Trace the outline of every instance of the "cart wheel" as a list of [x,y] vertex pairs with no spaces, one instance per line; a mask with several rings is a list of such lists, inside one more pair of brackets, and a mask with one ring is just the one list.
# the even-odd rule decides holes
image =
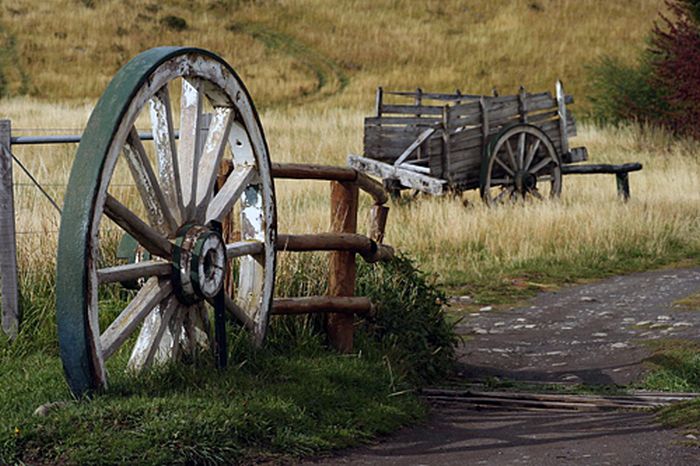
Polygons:
[[481,169],[480,188],[481,197],[489,205],[512,202],[533,198],[540,199],[558,197],[561,192],[561,160],[550,139],[540,128],[530,125],[518,124],[506,128],[492,138],[484,149],[484,156]]
[[[209,52],[192,48],[162,47],[145,51],[126,64],[114,77],[92,113],[78,149],[67,187],[59,237],[57,264],[57,317],[60,352],[69,387],[77,397],[106,385],[106,364],[124,367],[130,347],[129,369],[138,369],[177,358],[210,345],[209,307],[224,300],[226,309],[251,330],[257,343],[264,341],[274,286],[276,215],[268,149],[255,108],[242,82],[228,64]],[[127,235],[137,242],[136,262],[126,264],[117,262],[116,246]],[[220,223],[233,212],[237,217],[239,236],[226,242],[220,232]],[[224,156],[233,159],[234,170],[223,186],[215,190],[218,169]],[[226,273],[235,273],[239,282],[233,295],[224,297],[221,291]],[[154,142],[142,142],[136,125],[151,127]],[[123,282],[137,283],[137,291],[122,291],[116,287]],[[118,294],[131,296],[126,307],[116,306]],[[208,130],[203,128],[204,112],[212,114]],[[179,119],[179,137],[173,121]],[[140,326],[138,338],[132,338]]]

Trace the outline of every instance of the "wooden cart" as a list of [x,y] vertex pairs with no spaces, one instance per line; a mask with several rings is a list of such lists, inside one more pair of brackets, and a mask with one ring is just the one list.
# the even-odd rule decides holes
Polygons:
[[625,198],[630,197],[626,173],[641,169],[641,164],[571,166],[587,159],[586,147],[570,148],[569,138],[576,135],[575,120],[565,105],[573,103],[573,97],[565,95],[563,85],[559,80],[554,97],[550,92],[528,93],[522,87],[518,95],[500,96],[465,95],[458,91],[453,94],[427,93],[420,90],[406,92],[377,90],[376,116],[366,118],[364,126],[364,156],[349,155],[348,164],[361,171],[381,178],[390,191],[397,194],[402,189],[412,189],[436,195],[479,188],[483,200],[489,204],[513,201],[517,199],[555,197],[561,193],[563,173],[613,173],[618,175],[618,187]]

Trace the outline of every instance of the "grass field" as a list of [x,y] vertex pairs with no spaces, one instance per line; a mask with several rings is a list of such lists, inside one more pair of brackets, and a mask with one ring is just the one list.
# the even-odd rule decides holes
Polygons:
[[[15,134],[61,134],[82,131],[95,101],[118,68],[139,52],[155,45],[193,45],[219,52],[240,73],[259,108],[274,162],[303,162],[344,165],[347,153],[362,153],[362,120],[372,112],[375,87],[490,93],[494,86],[504,94],[515,92],[521,83],[533,91],[552,90],[555,79],[561,78],[578,103],[571,108],[581,118],[588,111],[586,66],[604,53],[633,58],[664,2],[648,0],[626,2],[541,0],[511,1],[305,0],[235,0],[150,2],[99,0],[14,1],[0,3],[0,96],[0,118],[11,118]],[[242,343],[232,371],[211,383],[207,370],[169,368],[142,382],[119,375],[114,390],[90,404],[74,404],[45,419],[29,416],[39,403],[68,399],[57,358],[53,320],[53,275],[59,215],[15,167],[17,223],[23,296],[30,309],[28,330],[16,346],[0,343],[0,371],[13,381],[0,398],[7,421],[0,426],[0,462],[48,458],[70,462],[96,462],[95,451],[99,445],[122,448],[114,439],[126,435],[129,451],[137,456],[144,435],[168,444],[166,458],[149,449],[142,458],[105,456],[104,462],[221,462],[284,454],[301,455],[352,444],[419,418],[423,411],[412,394],[393,395],[411,387],[381,353],[343,359],[325,351],[319,341],[287,333],[300,349],[278,344],[254,358]],[[562,200],[488,210],[472,192],[459,199],[421,197],[391,206],[386,242],[414,258],[421,269],[451,293],[474,295],[480,304],[512,301],[552,286],[653,267],[700,263],[700,150],[694,141],[677,140],[651,127],[600,128],[583,121],[573,145],[587,145],[592,162],[643,162],[644,170],[630,175],[632,198],[626,205],[616,198],[614,177],[607,175],[565,177]],[[327,183],[277,183],[279,232],[292,233],[326,231],[329,217]],[[15,147],[14,152],[60,203],[76,147],[71,145]],[[317,256],[313,261],[283,259],[279,270],[280,292],[322,290],[325,261]],[[200,435],[172,441],[190,431],[181,425],[202,411]],[[239,393],[226,400],[201,411],[212,395]],[[307,396],[320,386],[324,391],[323,403],[315,407]],[[363,199],[359,226],[364,227],[370,199]],[[366,387],[345,404],[344,393],[352,387]],[[359,398],[369,399],[376,416],[369,415]],[[220,435],[235,439],[231,443],[217,444]],[[166,405],[180,407],[168,417]],[[153,429],[173,424],[156,436]],[[172,380],[172,390],[158,384]]]

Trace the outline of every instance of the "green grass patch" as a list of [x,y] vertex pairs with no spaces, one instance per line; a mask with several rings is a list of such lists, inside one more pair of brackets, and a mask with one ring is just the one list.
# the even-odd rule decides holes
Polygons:
[[[653,366],[653,370],[644,381],[643,386],[648,389],[657,390],[691,392],[700,392],[700,343],[694,341],[680,340],[662,340],[648,343],[655,351],[654,355],[650,358],[650,362]],[[660,410],[657,417],[664,425],[677,428],[683,428],[700,438],[700,398],[689,401],[673,404]],[[685,443],[696,446],[700,446],[700,440],[691,438],[686,439]]]
[[695,246],[678,244],[669,247],[664,255],[655,256],[633,247],[616,251],[615,255],[608,255],[595,250],[584,251],[572,257],[563,255],[543,257],[530,260],[512,263],[502,267],[485,267],[479,270],[478,274],[473,271],[452,271],[442,279],[442,285],[450,295],[468,295],[474,298],[474,304],[511,304],[528,299],[543,291],[549,291],[565,285],[576,284],[617,275],[638,272],[666,267],[690,267],[700,265],[700,250]]
[[[327,349],[319,318],[274,318],[266,345],[261,351],[253,348],[244,330],[229,327],[229,366],[224,370],[215,369],[212,354],[205,353],[191,357],[184,363],[158,368],[137,376],[122,371],[130,349],[124,347],[108,362],[109,387],[89,400],[72,400],[62,373],[54,331],[52,273],[32,270],[31,286],[23,296],[26,321],[19,339],[14,344],[0,343],[0,371],[3,375],[3,388],[0,392],[0,464],[226,464],[265,461],[291,461],[300,457],[354,445],[424,418],[425,408],[415,395],[418,385],[440,379],[451,371],[457,339],[442,310],[443,295],[407,258],[401,257],[390,263],[359,267],[358,289],[379,305],[375,317],[358,323],[356,354],[342,355]],[[300,293],[304,275],[299,268],[297,273],[283,272],[281,292]],[[63,402],[45,416],[32,415],[37,406],[55,402]],[[107,289],[102,301],[118,306],[119,293]],[[311,270],[321,262],[302,258]],[[305,290],[309,295],[318,292],[317,283]]]
[[5,381],[0,402],[3,427],[0,437],[0,462],[5,464],[19,461],[78,464],[151,464],[196,463],[223,464],[281,457],[290,458],[353,445],[421,418],[424,408],[411,393],[391,396],[398,389],[382,362],[361,357],[346,357],[330,353],[319,345],[315,348],[291,354],[273,349],[238,357],[226,371],[216,371],[209,358],[202,358],[196,365],[170,366],[137,378],[120,371],[112,374],[110,389],[90,401],[74,402],[43,417],[32,416],[33,410],[44,402],[69,399],[58,359],[37,353],[18,361],[4,360],[0,365]]
[[651,371],[642,382],[642,387],[651,390],[678,392],[700,392],[700,343],[695,341],[667,339],[655,340],[643,342],[653,350],[653,354],[645,361],[650,367]]
[[681,299],[677,300],[673,303],[674,307],[680,307],[686,310],[700,310],[700,292],[695,294],[691,295]]

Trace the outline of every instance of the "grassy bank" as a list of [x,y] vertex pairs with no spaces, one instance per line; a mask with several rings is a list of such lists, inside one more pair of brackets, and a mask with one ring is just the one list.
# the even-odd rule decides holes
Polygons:
[[[0,396],[0,463],[61,464],[224,464],[269,460],[286,460],[354,445],[423,418],[426,409],[415,396],[415,387],[449,374],[453,362],[455,338],[438,302],[445,299],[405,257],[384,265],[360,267],[359,290],[378,304],[376,316],[358,323],[355,354],[342,355],[327,349],[320,321],[314,318],[273,318],[271,333],[263,350],[254,349],[245,330],[229,327],[229,367],[217,370],[209,353],[189,355],[183,364],[164,366],[138,376],[124,371],[135,337],[109,362],[109,387],[90,400],[73,401],[60,368],[54,327],[52,273],[23,275],[36,285],[23,297],[26,317],[22,333],[15,344],[0,343],[0,371],[5,379]],[[326,286],[321,280],[310,287],[307,273],[320,274],[323,262],[317,255],[283,261],[278,285],[281,294],[311,294]],[[48,406],[44,417],[32,414],[41,405]]]

